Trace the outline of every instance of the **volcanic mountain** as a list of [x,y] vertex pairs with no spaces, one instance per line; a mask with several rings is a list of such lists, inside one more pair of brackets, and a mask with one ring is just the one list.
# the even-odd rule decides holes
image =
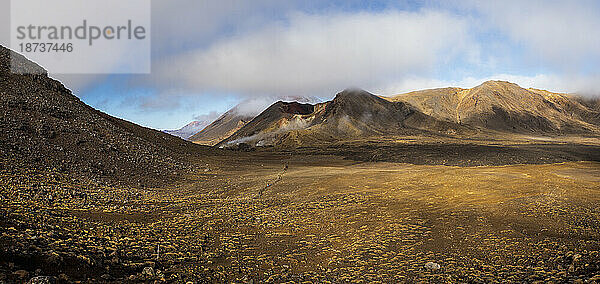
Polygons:
[[188,140],[192,141],[197,144],[213,146],[218,143],[234,134],[268,107],[278,100],[311,103],[322,101],[316,97],[282,96],[278,97],[271,97],[247,99],[234,107],[222,115],[216,120],[205,128],[190,137]]
[[332,101],[316,105],[284,102],[277,102],[229,137],[217,145],[226,147],[243,143],[252,146],[275,145],[286,146],[304,146],[360,138],[427,134],[440,135],[510,132],[510,133],[559,135],[564,134],[600,134],[600,113],[597,100],[586,100],[576,96],[555,93],[534,89],[525,89],[513,83],[498,81],[489,81],[471,89],[447,88],[418,91],[399,95],[390,98],[379,97],[362,90],[346,90],[336,95]]
[[571,95],[561,94],[535,89],[525,89],[516,84],[502,81],[489,81],[471,89],[451,88],[434,89],[419,91],[398,95],[389,99],[390,101],[408,103],[416,107],[426,114],[447,121],[479,128],[522,133],[546,133],[559,134],[600,132],[599,110],[593,107],[591,103],[585,104],[582,99]]
[[179,137],[183,139],[188,139],[192,136],[203,130],[210,122],[208,121],[193,121],[181,128],[176,130],[163,130],[163,132]]
[[255,117],[252,115],[244,114],[239,111],[239,106],[237,106],[222,115],[216,120],[203,129],[189,137],[188,140],[201,145],[207,145],[212,146],[216,144],[230,136],[240,129]]
[[434,131],[441,133],[464,131],[468,129],[455,123],[443,121],[432,117],[403,102],[391,102],[362,90],[346,90],[338,94],[332,101],[313,105],[279,101],[271,106],[231,136],[217,145],[225,147],[242,143],[259,146],[268,145],[297,146],[351,139],[361,137],[369,137],[391,135],[406,135]]
[[[58,81],[49,78],[45,70],[22,56],[0,46],[0,159],[4,169],[27,167],[46,169],[95,177],[106,177],[111,180],[132,184],[150,185],[154,182],[169,181],[176,174],[187,167],[186,157],[209,151],[207,147],[199,146],[168,134],[146,128],[105,114],[83,103]],[[14,72],[10,71],[11,57],[15,59]],[[34,71],[38,75],[25,74]]]

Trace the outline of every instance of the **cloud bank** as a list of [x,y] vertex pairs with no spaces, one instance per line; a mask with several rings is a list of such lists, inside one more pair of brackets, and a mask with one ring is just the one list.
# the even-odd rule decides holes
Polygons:
[[[532,0],[528,1],[508,0],[506,1],[469,1],[468,4],[473,6],[481,14],[483,19],[493,28],[503,33],[518,44],[523,44],[532,58],[537,64],[557,66],[571,73],[585,73],[588,65],[592,62],[598,63],[600,59],[600,34],[597,29],[600,25],[600,2],[592,0],[577,0],[569,1],[547,0]],[[599,72],[597,68],[593,71]]]
[[468,24],[465,20],[446,13],[426,10],[417,12],[345,13],[330,15],[295,14],[290,16],[289,21],[276,23],[248,33],[225,38],[204,49],[195,50],[158,64],[157,72],[160,82],[167,83],[178,81],[187,87],[200,91],[216,90],[249,94],[274,95],[311,95],[329,94],[346,87],[384,84],[410,74],[426,74],[435,69],[436,65],[457,57],[475,58],[477,49],[468,32]]

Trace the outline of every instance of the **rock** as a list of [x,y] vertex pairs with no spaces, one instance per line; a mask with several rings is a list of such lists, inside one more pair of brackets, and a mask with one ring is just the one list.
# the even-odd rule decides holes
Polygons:
[[13,275],[16,275],[18,278],[23,279],[27,278],[29,276],[29,272],[28,272],[24,270],[18,270],[14,272],[13,271]]
[[149,267],[145,267],[142,271],[142,275],[149,277],[151,277],[155,276],[154,270],[153,268],[148,266]]
[[28,284],[47,284],[56,283],[56,279],[55,277],[47,276],[38,276],[31,278],[28,282]]
[[59,275],[58,278],[61,282],[67,282],[69,281],[69,277],[65,274],[63,273]]
[[441,268],[442,267],[438,264],[433,262],[429,262],[425,264],[425,268],[428,270],[437,270]]
[[51,255],[47,257],[47,262],[55,265],[60,264],[62,261],[62,257],[56,253],[54,252],[50,254]]
[[148,267],[155,268],[155,262],[149,261],[143,263],[144,267]]

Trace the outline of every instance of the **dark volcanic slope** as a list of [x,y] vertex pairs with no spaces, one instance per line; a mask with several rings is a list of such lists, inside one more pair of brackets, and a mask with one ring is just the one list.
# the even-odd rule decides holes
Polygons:
[[88,106],[82,102],[58,81],[48,78],[46,72],[40,67],[13,53],[20,58],[24,68],[34,68],[40,71],[40,75],[19,75],[10,72],[10,50],[0,46],[0,157],[3,167],[8,168],[26,165],[30,167],[50,169],[94,176],[103,176],[115,180],[132,184],[149,184],[174,178],[174,174],[186,167],[182,161],[191,153],[206,152],[207,148],[193,144],[161,132],[141,127],[132,123],[112,117]]
[[464,127],[454,123],[436,119],[403,102],[391,102],[361,90],[346,90],[336,95],[332,101],[315,105],[294,103],[278,102],[270,107],[234,134],[219,144],[219,146],[229,146],[243,143],[255,146],[272,145],[291,146],[312,145],[316,143],[329,142],[363,137],[416,134],[425,131],[448,132],[465,131]]

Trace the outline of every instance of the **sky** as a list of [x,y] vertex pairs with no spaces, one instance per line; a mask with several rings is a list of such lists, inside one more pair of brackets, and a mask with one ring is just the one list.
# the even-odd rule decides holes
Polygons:
[[[50,74],[61,81],[86,103],[109,114],[155,129],[176,129],[196,119],[211,120],[242,101],[267,101],[277,97],[317,97],[326,101],[345,88],[362,88],[375,94],[387,96],[420,89],[452,86],[470,88],[492,79],[511,81],[522,86],[592,96],[600,96],[600,1],[513,0],[495,1],[448,0],[444,1],[264,0],[152,0],[151,35],[152,72],[146,75],[80,75]],[[0,9],[0,44],[7,46],[9,35],[8,9]],[[0,7],[7,7],[9,0],[0,0]]]

